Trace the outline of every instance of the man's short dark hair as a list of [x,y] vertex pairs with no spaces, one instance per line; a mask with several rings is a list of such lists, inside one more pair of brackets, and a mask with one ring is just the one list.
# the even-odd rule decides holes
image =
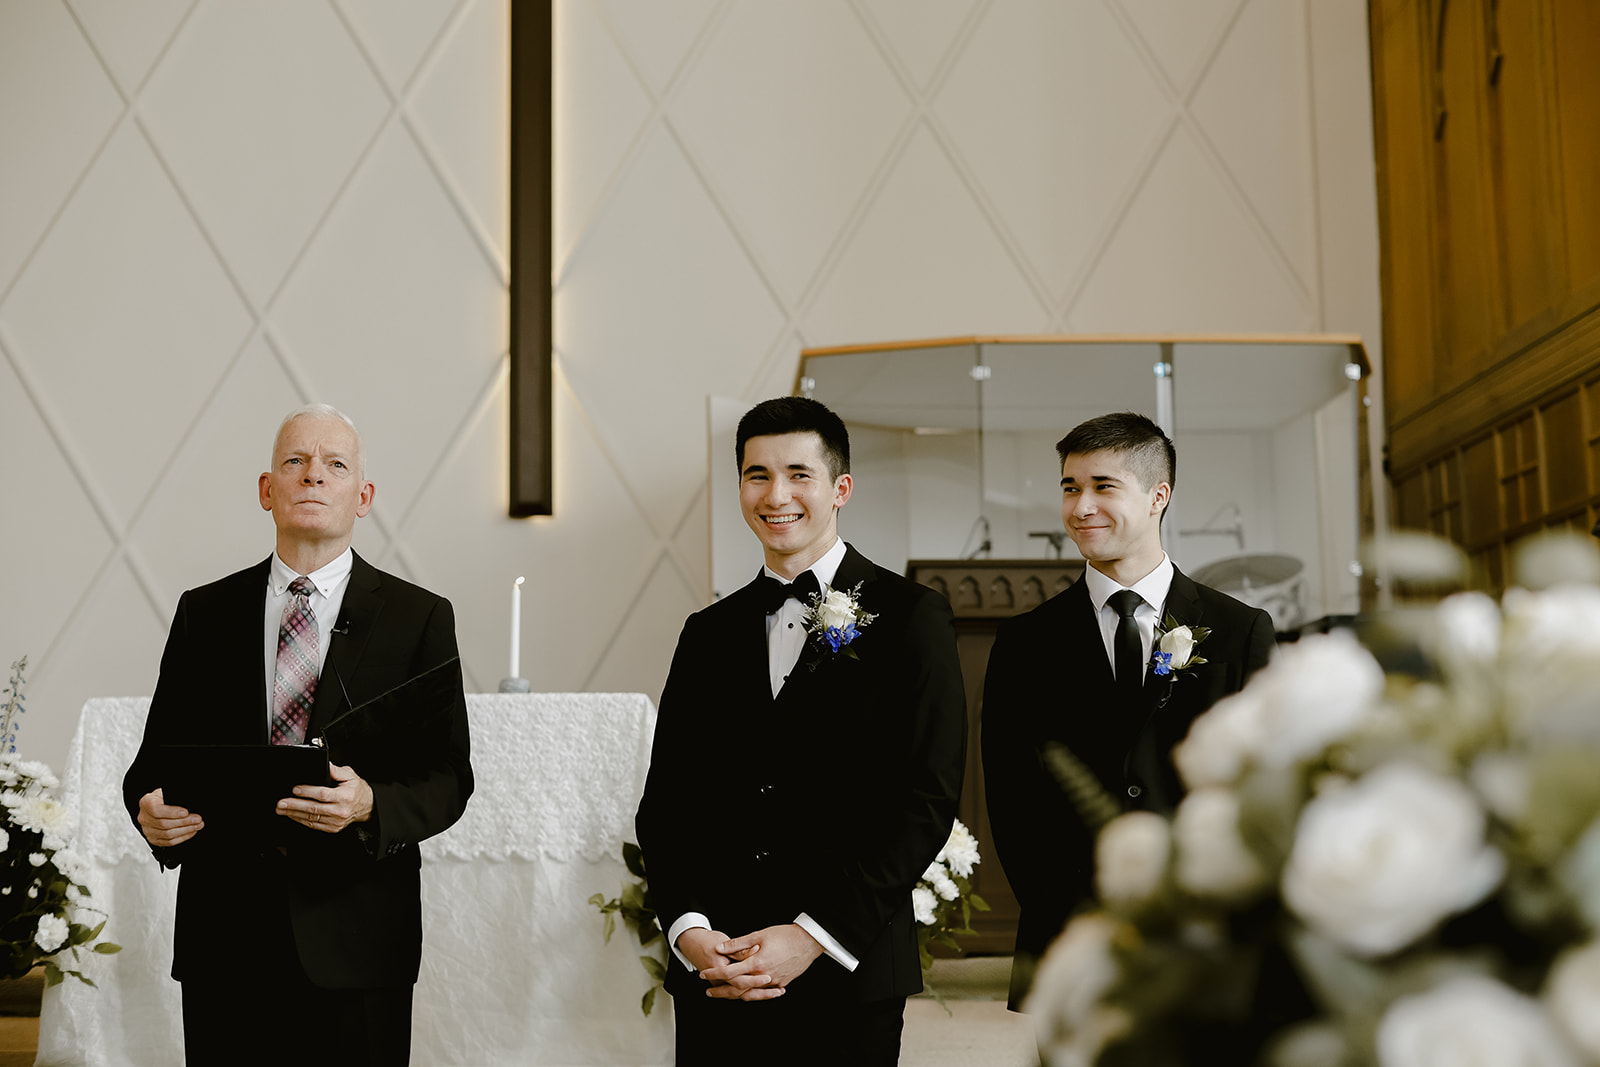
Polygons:
[[1125,456],[1127,465],[1138,477],[1144,490],[1149,490],[1162,481],[1175,488],[1176,455],[1173,443],[1155,422],[1140,413],[1125,411],[1100,416],[1081,423],[1056,444],[1059,461],[1064,464],[1069,455],[1107,451]]
[[842,420],[822,403],[808,398],[791,396],[776,398],[761,402],[747,412],[738,423],[736,438],[736,462],[742,473],[745,442],[754,437],[795,433],[816,433],[821,439],[823,455],[828,466],[831,479],[836,480],[851,469],[848,434]]

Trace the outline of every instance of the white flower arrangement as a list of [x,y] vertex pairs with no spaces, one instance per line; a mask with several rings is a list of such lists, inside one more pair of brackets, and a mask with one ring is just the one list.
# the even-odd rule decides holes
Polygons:
[[1169,614],[1157,636],[1150,664],[1152,674],[1163,677],[1207,663],[1205,659],[1194,654],[1194,649],[1210,635],[1210,628],[1181,625]]
[[974,866],[980,861],[977,840],[960,821],[956,820],[946,843],[911,891],[921,965],[925,975],[931,969],[933,960],[930,945],[935,942],[959,951],[957,936],[972,934],[971,917],[972,910],[989,911],[989,905],[973,891],[969,879]]
[[[1481,594],[1461,594],[1389,628],[1408,642],[1397,662],[1428,656],[1422,675],[1386,673],[1373,655],[1348,633],[1311,637],[1285,648],[1246,688],[1198,719],[1173,756],[1189,790],[1165,834],[1146,812],[1120,816],[1104,825],[1096,850],[1100,908],[1075,918],[1040,964],[1028,1008],[1039,1016],[1047,1064],[1264,1062],[1275,1067],[1419,1067],[1449,1063],[1515,1063],[1541,1067],[1600,1065],[1600,638],[1600,589],[1573,586],[1509,591],[1499,606]],[[1241,1044],[1218,1050],[1218,1033]]]
[[[0,977],[19,978],[38,964],[43,964],[47,985],[58,985],[68,974],[89,985],[95,984],[79,970],[63,968],[57,954],[69,950],[76,961],[80,948],[107,955],[120,951],[119,945],[96,941],[105,926],[105,915],[89,905],[83,863],[69,845],[76,828],[75,814],[52,795],[60,782],[43,762],[19,759],[14,750],[14,712],[20,709],[25,659],[15,663],[1,733],[9,750],[0,755],[0,928]],[[79,921],[86,912],[100,920],[92,925]]]

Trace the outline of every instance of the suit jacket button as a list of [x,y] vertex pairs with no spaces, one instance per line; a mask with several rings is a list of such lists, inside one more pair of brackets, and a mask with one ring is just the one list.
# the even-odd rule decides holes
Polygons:
[[1128,786],[1127,793],[1129,797],[1136,798],[1140,796],[1143,790],[1138,784]]

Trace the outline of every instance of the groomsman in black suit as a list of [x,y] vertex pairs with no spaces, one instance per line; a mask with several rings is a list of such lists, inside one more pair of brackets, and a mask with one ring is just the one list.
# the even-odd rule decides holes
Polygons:
[[[982,712],[982,755],[993,844],[1021,906],[1009,1006],[1019,1010],[1037,959],[1076,909],[1094,896],[1094,836],[1059,784],[1044,755],[1053,743],[1065,746],[1125,810],[1173,811],[1183,791],[1169,754],[1195,718],[1267,663],[1275,643],[1270,615],[1189,579],[1170,562],[1161,545],[1160,527],[1175,481],[1175,448],[1160,428],[1144,416],[1129,412],[1101,416],[1079,425],[1058,442],[1064,526],[1088,564],[1081,579],[1045,604],[1001,624],[988,663]],[[1169,617],[1178,626],[1209,628],[1210,634],[1192,651],[1204,664],[1151,664]]]
[[[665,984],[676,1005],[677,1063],[896,1064],[906,997],[922,988],[910,890],[948,839],[963,777],[966,719],[951,609],[943,597],[867,560],[837,536],[837,512],[852,496],[848,438],[842,420],[815,400],[783,397],[756,405],[739,423],[736,446],[743,516],[763,546],[766,565],[754,581],[687,619],[662,695],[649,777],[636,820],[655,905],[674,954]],[[807,610],[817,590],[852,596],[864,620],[848,644],[807,630]]]
[[343,712],[457,656],[452,608],[446,599],[372,567],[350,548],[354,523],[372,507],[376,487],[365,476],[362,440],[346,416],[327,405],[309,405],[286,416],[273,443],[272,467],[258,481],[259,501],[277,526],[274,554],[247,569],[184,593],[177,607],[139,752],[124,779],[124,797],[129,813],[163,868],[180,867],[171,976],[181,982],[185,1053],[188,1064],[405,1064],[409,1061],[412,997],[421,959],[420,843],[458,820],[473,789],[465,700],[458,681],[438,735],[411,739],[419,755],[402,769],[350,753],[330,767],[335,784],[305,783],[276,804],[277,829],[259,838],[206,826],[206,813],[166,803],[162,746],[305,743]]

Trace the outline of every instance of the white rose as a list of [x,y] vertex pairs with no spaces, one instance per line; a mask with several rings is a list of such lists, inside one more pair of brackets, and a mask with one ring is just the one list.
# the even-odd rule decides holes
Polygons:
[[1376,1036],[1379,1067],[1579,1067],[1579,1061],[1564,1043],[1538,1002],[1482,975],[1463,975],[1447,980],[1428,992],[1396,1000],[1380,1021]]
[[1187,890],[1198,895],[1235,896],[1263,886],[1266,876],[1258,861],[1245,844],[1239,832],[1240,805],[1237,795],[1230,790],[1208,786],[1189,793],[1180,804],[1175,815],[1173,828],[1177,849],[1177,880]]
[[1100,897],[1109,903],[1135,903],[1149,899],[1159,888],[1167,868],[1171,847],[1171,829],[1166,819],[1152,812],[1135,811],[1118,815],[1101,830],[1096,843],[1095,859],[1096,881]]
[[937,857],[937,861],[948,863],[950,869],[963,877],[970,877],[973,868],[980,860],[977,842],[970,832],[959,820],[955,820],[949,838]]
[[849,593],[842,590],[829,589],[823,596],[818,611],[818,616],[823,626],[829,629],[836,628],[842,630],[856,618]]
[[1473,665],[1492,667],[1499,653],[1502,626],[1500,607],[1492,598],[1482,593],[1469,592],[1448,596],[1435,607],[1433,631],[1429,643],[1434,657],[1448,669],[1459,672]]
[[915,921],[920,925],[926,926],[931,925],[936,921],[937,901],[933,891],[923,886],[919,885],[912,889],[912,900]]
[[1118,971],[1111,949],[1120,926],[1111,916],[1100,913],[1088,913],[1073,918],[1048,949],[1039,964],[1024,1011],[1059,1022],[1061,1029],[1072,1030],[1088,1020],[1103,994],[1108,991],[1116,980]]
[[1544,994],[1544,999],[1556,1021],[1577,1046],[1593,1061],[1600,1061],[1600,1012],[1595,1009],[1600,1003],[1600,941],[1591,941],[1580,948],[1569,950],[1559,957],[1552,968]]
[[54,952],[65,942],[69,931],[67,922],[57,915],[45,915],[40,917],[34,940],[41,950],[47,953]]
[[1312,927],[1349,950],[1364,955],[1383,955],[1408,945],[1447,916],[1477,904],[1495,888],[1504,873],[1504,858],[1484,842],[1486,816],[1471,792],[1458,781],[1411,764],[1397,763],[1379,768],[1352,785],[1319,794],[1303,809],[1281,885],[1286,904]]
[[1254,755],[1260,736],[1261,701],[1259,691],[1248,686],[1244,691],[1225,698],[1195,720],[1186,738],[1173,751],[1174,761],[1188,788],[1233,785]]
[[1370,720],[1372,707],[1384,690],[1386,676],[1378,663],[1350,632],[1342,630],[1308,637],[1280,649],[1270,665],[1251,680],[1249,689],[1261,685],[1260,735],[1258,757],[1268,767],[1285,767],[1321,754],[1329,744],[1345,739]]
[[1183,668],[1188,662],[1194,649],[1195,641],[1190,626],[1179,626],[1161,635],[1156,650],[1170,654],[1170,667],[1174,670]]

